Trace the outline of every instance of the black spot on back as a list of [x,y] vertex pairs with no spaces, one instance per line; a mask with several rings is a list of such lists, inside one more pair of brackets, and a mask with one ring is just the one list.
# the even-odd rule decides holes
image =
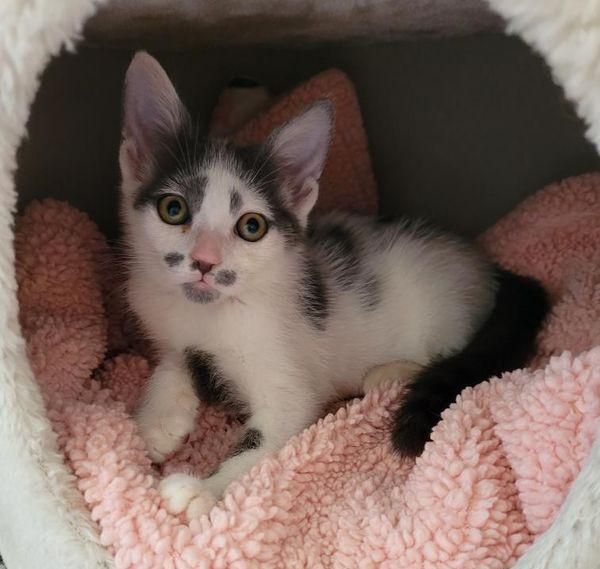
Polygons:
[[213,355],[207,352],[192,348],[185,349],[185,360],[188,369],[194,382],[194,388],[199,399],[210,405],[224,407],[234,414],[240,416],[245,414],[245,405],[234,393],[231,383],[223,375],[217,366],[215,358]]
[[343,290],[352,290],[357,296],[361,306],[366,310],[373,310],[380,304],[382,294],[381,284],[376,275],[365,266],[361,258],[362,254],[360,243],[350,228],[341,221],[333,220],[323,220],[319,223],[311,226],[309,232],[309,241],[312,247],[317,249],[324,257],[334,283]]
[[352,256],[355,252],[355,246],[354,237],[348,229],[338,224],[332,224],[323,226],[311,228],[310,238],[326,250],[337,253],[343,256]]
[[354,286],[361,270],[359,256],[355,239],[351,232],[341,224],[333,223],[313,226],[309,229],[309,240],[312,246],[320,250],[326,257],[328,266],[331,267],[334,280],[340,287],[346,290]]
[[255,449],[259,448],[262,443],[263,437],[262,433],[259,429],[251,428],[246,431],[244,435],[231,451],[230,456],[231,457],[239,455],[246,451]]
[[323,275],[316,262],[307,260],[305,267],[305,272],[300,284],[300,297],[301,309],[303,313],[314,327],[319,330],[324,330],[326,326],[326,321],[329,311],[329,292]]

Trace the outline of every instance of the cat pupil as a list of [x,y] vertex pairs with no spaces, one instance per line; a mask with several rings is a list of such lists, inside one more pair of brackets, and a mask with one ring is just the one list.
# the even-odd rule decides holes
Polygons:
[[173,201],[169,204],[168,209],[168,214],[173,217],[177,216],[180,212],[181,208],[181,206],[177,201]]
[[247,230],[251,233],[255,233],[257,232],[259,228],[259,224],[256,218],[252,218],[247,221],[246,226]]

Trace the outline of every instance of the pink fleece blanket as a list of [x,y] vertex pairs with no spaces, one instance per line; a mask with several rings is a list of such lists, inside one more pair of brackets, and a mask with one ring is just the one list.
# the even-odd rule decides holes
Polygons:
[[189,525],[164,511],[155,484],[165,473],[185,469],[206,475],[232,446],[237,425],[215,410],[201,411],[197,431],[160,472],[152,467],[130,416],[150,369],[142,344],[131,345],[110,273],[110,250],[88,217],[57,201],[31,205],[18,225],[16,244],[21,319],[32,362],[62,448],[106,545],[115,555],[117,568],[392,568],[508,568],[550,524],[590,449],[600,416],[600,346],[600,295],[600,175],[593,174],[555,184],[529,199],[481,237],[482,246],[507,267],[542,278],[552,293],[554,309],[541,339],[536,371],[521,370],[464,391],[436,428],[424,454],[414,462],[390,454],[387,427],[397,390],[377,391],[338,410],[293,439],[277,455],[267,459],[230,487],[223,501],[206,517]]

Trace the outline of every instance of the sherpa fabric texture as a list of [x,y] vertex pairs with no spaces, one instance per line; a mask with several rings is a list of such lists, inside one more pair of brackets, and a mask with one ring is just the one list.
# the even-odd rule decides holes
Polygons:
[[0,5],[0,457],[0,551],[5,562],[12,569],[102,569],[114,566],[111,557],[99,543],[97,531],[74,484],[74,480],[57,448],[56,436],[48,421],[41,396],[26,355],[25,345],[18,322],[17,288],[14,265],[13,231],[16,196],[14,181],[17,150],[25,133],[29,110],[37,89],[39,76],[52,56],[75,40],[84,21],[94,13],[97,2],[90,0],[66,0],[59,2],[44,0],[1,0]]
[[[190,524],[164,511],[155,485],[162,475],[182,469],[206,476],[233,445],[237,425],[217,410],[202,408],[197,429],[186,444],[159,470],[152,467],[130,416],[151,366],[135,347],[104,360],[108,325],[119,328],[114,305],[104,292],[113,285],[104,278],[112,254],[90,219],[69,206],[52,200],[31,205],[17,227],[16,247],[21,319],[31,361],[61,447],[76,476],[78,485],[118,568],[351,568],[500,568],[510,566],[552,522],[593,443],[600,416],[600,346],[600,301],[600,175],[587,175],[549,187],[528,200],[483,236],[481,242],[492,256],[517,271],[538,276],[552,292],[554,309],[542,336],[538,371],[518,371],[465,391],[444,415],[423,455],[417,461],[401,460],[389,451],[388,417],[398,394],[397,389],[377,391],[327,417],[292,440],[275,456],[266,460],[230,487],[223,501],[207,516]],[[576,357],[562,350],[565,346],[582,353]],[[113,331],[121,350],[123,336]]]

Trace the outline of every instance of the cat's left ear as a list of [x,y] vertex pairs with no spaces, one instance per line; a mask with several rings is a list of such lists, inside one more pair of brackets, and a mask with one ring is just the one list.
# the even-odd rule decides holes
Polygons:
[[278,167],[282,169],[287,182],[283,197],[286,205],[297,218],[302,226],[306,225],[308,217],[318,198],[319,180],[325,165],[331,137],[334,118],[333,105],[328,101],[320,101],[309,108],[297,117],[276,130],[268,141],[269,149]]

